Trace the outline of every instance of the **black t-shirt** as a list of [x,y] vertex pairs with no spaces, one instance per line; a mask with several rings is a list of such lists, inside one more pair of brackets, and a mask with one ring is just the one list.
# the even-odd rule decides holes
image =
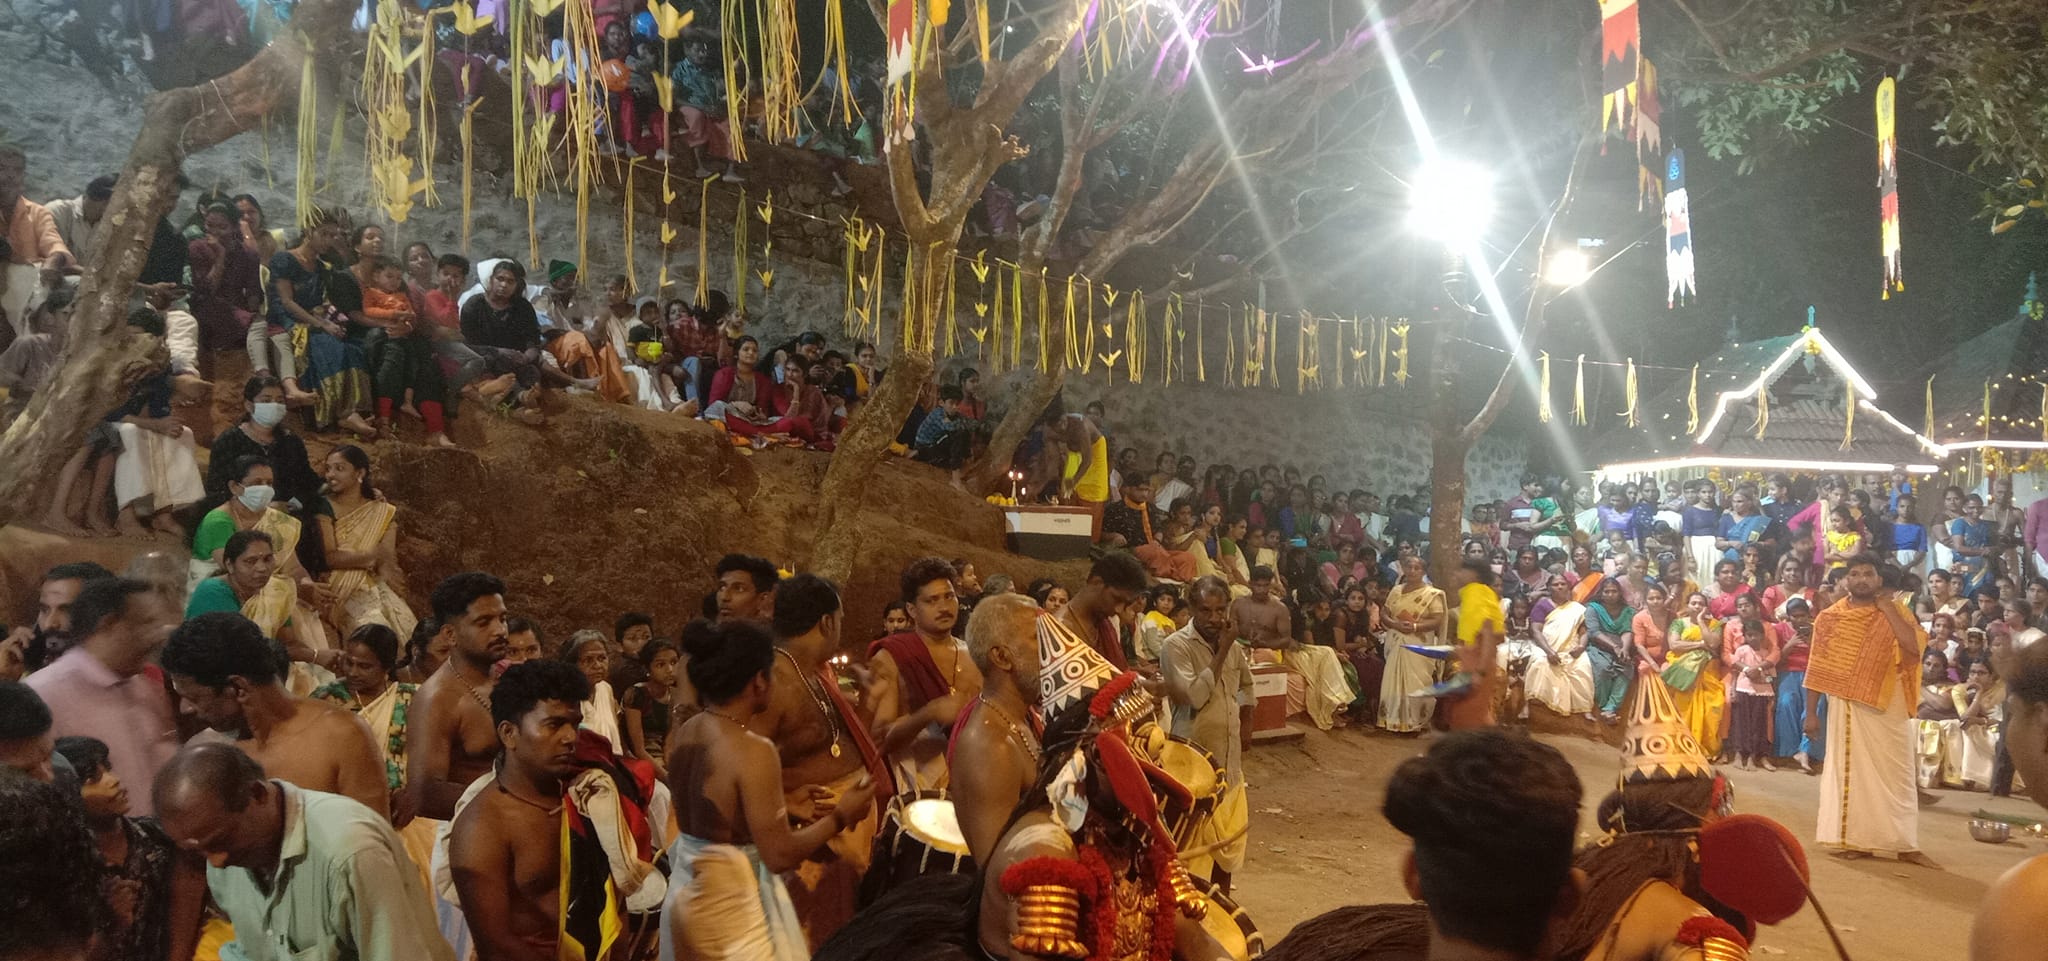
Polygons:
[[541,344],[538,317],[531,303],[523,297],[517,297],[505,308],[494,307],[485,295],[478,294],[461,308],[460,325],[465,340],[471,344],[524,352]]

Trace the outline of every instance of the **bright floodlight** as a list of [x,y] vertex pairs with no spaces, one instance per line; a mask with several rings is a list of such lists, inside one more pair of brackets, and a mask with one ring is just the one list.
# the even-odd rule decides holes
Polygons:
[[1568,247],[1552,250],[1545,261],[1543,279],[1550,286],[1562,288],[1575,287],[1585,282],[1590,274],[1591,262],[1585,251],[1576,247]]
[[1492,176],[1485,170],[1469,163],[1440,159],[1417,171],[1410,188],[1409,228],[1416,233],[1447,243],[1468,243],[1483,235],[1489,225],[1493,211]]

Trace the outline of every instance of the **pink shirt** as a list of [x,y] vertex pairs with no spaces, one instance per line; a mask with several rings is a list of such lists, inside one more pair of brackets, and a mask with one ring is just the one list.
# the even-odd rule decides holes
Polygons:
[[131,677],[120,677],[83,648],[74,648],[40,671],[29,676],[26,682],[45,701],[53,715],[53,737],[87,735],[108,744],[111,766],[131,795],[134,816],[152,815],[151,785],[158,770],[179,748],[175,715],[162,679],[155,667]]
[[2032,546],[2036,552],[2048,550],[2048,497],[2031,503],[2025,509],[2023,519],[2023,543]]

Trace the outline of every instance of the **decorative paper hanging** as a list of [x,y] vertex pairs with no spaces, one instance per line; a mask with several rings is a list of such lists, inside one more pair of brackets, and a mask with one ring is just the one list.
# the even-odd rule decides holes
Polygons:
[[860,255],[866,248],[866,227],[858,216],[844,218],[843,236],[845,243],[844,262],[845,284],[845,308],[842,327],[846,335],[853,336],[863,327],[864,320],[858,313],[864,302],[857,289],[865,276],[860,269]]
[[1667,160],[1665,178],[1664,215],[1667,238],[1666,264],[1667,268],[1667,308],[1673,307],[1684,298],[1697,296],[1694,268],[1694,253],[1690,230],[1690,216],[1685,175],[1685,161],[1682,149],[1673,147]]
[[1148,320],[1141,289],[1133,289],[1128,300],[1125,333],[1125,346],[1124,350],[1129,382],[1134,384],[1143,382],[1145,352],[1147,348],[1146,331]]
[[762,99],[761,122],[763,136],[771,142],[781,143],[793,139],[799,132],[801,106],[805,93],[801,73],[798,32],[796,21],[796,0],[757,0],[756,14],[761,56],[760,73],[752,80]]
[[[1065,349],[1065,366],[1071,369],[1081,369],[1085,371],[1088,366],[1082,338],[1081,308],[1076,301],[1076,275],[1069,275],[1063,312]],[[1081,295],[1084,301],[1092,300],[1092,286],[1085,286]]]
[[1688,421],[1686,431],[1689,436],[1695,434],[1699,428],[1698,386],[1699,364],[1696,363],[1692,368],[1688,392]]
[[1181,379],[1186,380],[1184,349],[1186,335],[1183,319],[1184,306],[1182,297],[1177,293],[1170,295],[1163,311],[1162,320],[1163,359],[1164,382],[1169,386],[1173,383],[1176,367],[1179,368]]
[[1662,154],[1660,121],[1661,109],[1656,68],[1647,57],[1641,57],[1638,84],[1638,106],[1633,138],[1636,149],[1638,168],[1639,212],[1661,203],[1665,180],[1658,169],[1658,161]]
[[[1039,355],[1038,360],[1039,370],[1051,370],[1049,330],[1050,319],[1049,296],[1046,270],[1042,265],[1037,281],[1037,328]],[[935,9],[944,8],[942,4]]]
[[1574,385],[1572,412],[1573,423],[1577,426],[1586,426],[1588,422],[1585,406],[1585,356],[1582,352],[1577,357]]
[[1758,415],[1754,425],[1757,439],[1762,439],[1767,428],[1769,419],[1769,387],[1759,388],[1757,395]]
[[1386,383],[1386,379],[1388,352],[1388,325],[1386,319],[1376,319],[1377,327],[1377,386],[1384,387]]
[[1850,450],[1853,445],[1853,429],[1858,398],[1854,384],[1845,378],[1845,430],[1842,442],[1838,450]]
[[748,235],[749,213],[746,190],[741,187],[735,211],[732,231],[733,247],[732,283],[734,287],[731,300],[736,309],[745,311],[749,274],[747,261],[749,240]]
[[[1930,375],[1925,384],[1925,427],[1922,435],[1929,437],[1934,437],[1936,428],[1935,419],[1934,396],[1932,385],[1936,375]],[[2048,406],[2048,385],[2044,385],[2044,406]],[[2044,433],[2048,433],[2048,418],[2044,418]]]
[[914,76],[916,0],[888,0],[886,22],[885,126],[889,143],[900,143],[913,139],[912,108],[914,100]]
[[1391,332],[1400,342],[1394,353],[1397,365],[1394,377],[1397,384],[1404,385],[1409,376],[1409,340],[1410,324],[1404,320],[1396,323]]
[[1537,403],[1537,415],[1540,423],[1549,423],[1554,419],[1551,400],[1551,356],[1546,352],[1539,353],[1539,366],[1540,370]]
[[[724,0],[720,23],[721,56],[727,103],[727,118],[740,118],[750,116],[747,94],[751,79],[757,76],[749,56],[753,46],[747,42],[759,25],[748,25],[748,0]],[[744,123],[727,123],[729,159],[742,162],[747,158],[743,135]]]
[[1901,240],[1899,223],[1895,120],[1895,81],[1887,76],[1879,85],[1876,95],[1876,136],[1878,148],[1878,185],[1880,196],[1881,244],[1884,266],[1882,297],[1887,300],[1893,291],[1904,291],[1900,260]]
[[1637,424],[1638,376],[1632,358],[1626,360],[1624,395],[1626,410],[1622,413],[1625,418],[1625,423],[1628,428],[1635,428]]
[[764,292],[772,290],[774,281],[774,270],[771,256],[773,248],[773,236],[771,231],[774,211],[772,188],[767,194],[762,204],[757,207],[756,212],[762,224],[763,243],[761,248],[760,259],[769,266],[755,272]]
[[[1640,31],[1639,12],[1636,0],[1599,0],[1602,20],[1602,131],[1604,136],[1611,126],[1625,133],[1632,129],[1631,112],[1637,96],[1638,66],[1640,55]],[[1603,136],[1602,153],[1606,149]]]
[[[1196,308],[1196,318],[1195,322],[1197,342],[1196,350],[1197,370],[1196,378],[1198,383],[1205,382],[1206,378],[1204,332],[1203,304],[1198,300]],[[2044,430],[2048,430],[2048,418],[2044,418]]]
[[945,326],[944,339],[944,351],[946,356],[951,357],[958,352],[957,330],[956,295],[958,274],[957,263],[949,257],[946,261],[946,285],[944,309],[943,313]]

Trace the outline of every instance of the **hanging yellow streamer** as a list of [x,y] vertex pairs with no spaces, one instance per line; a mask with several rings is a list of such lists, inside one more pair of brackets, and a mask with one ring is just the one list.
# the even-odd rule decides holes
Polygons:
[[1757,395],[1758,415],[1755,425],[1756,438],[1762,439],[1768,426],[1769,416],[1769,391],[1766,387],[1760,389]]
[[759,280],[764,294],[773,289],[774,277],[775,273],[772,260],[773,244],[772,228],[774,208],[772,188],[767,193],[763,203],[755,211],[761,220],[763,239],[760,260],[769,266],[754,272]]
[[1392,329],[1393,335],[1399,339],[1399,345],[1394,352],[1397,359],[1397,368],[1394,376],[1397,384],[1404,385],[1409,377],[1409,339],[1410,325],[1405,321],[1400,321]]
[[1854,384],[1845,378],[1845,431],[1839,450],[1850,450],[1853,445],[1853,430],[1858,399]]
[[921,334],[916,311],[919,302],[915,295],[916,275],[915,259],[918,249],[906,239],[906,249],[903,267],[901,298],[902,324],[901,347],[907,350],[914,349],[926,335]]
[[1586,426],[1588,422],[1585,407],[1584,383],[1585,355],[1582,353],[1577,356],[1572,412],[1573,423],[1577,426]]
[[748,228],[750,216],[746,190],[741,187],[734,217],[733,232],[734,251],[733,258],[733,283],[734,289],[731,300],[737,309],[745,311],[749,276],[748,267]]
[[[1181,329],[1182,299],[1178,293],[1170,295],[1162,314],[1162,366],[1164,383],[1170,386],[1173,382],[1176,365],[1176,355],[1182,353],[1186,332]],[[1185,361],[1183,356],[1179,363],[1183,380],[1185,380]]]
[[1147,330],[1148,319],[1141,288],[1130,291],[1126,322],[1126,360],[1129,382],[1134,384],[1143,382],[1145,356],[1147,348]]
[[1050,319],[1049,294],[1046,269],[1043,266],[1037,279],[1037,326],[1039,357],[1038,364],[1040,371],[1050,370],[1051,360],[1049,346],[1049,331]]
[[998,372],[1002,370],[1003,320],[1007,311],[1004,289],[1004,276],[999,264],[995,270],[992,293],[993,313],[988,329],[991,342],[989,362],[993,370]]
[[1079,311],[1075,300],[1076,276],[1071,274],[1066,279],[1065,297],[1063,308],[1063,315],[1065,346],[1064,366],[1070,369],[1084,367],[1078,356],[1080,332],[1077,328]]
[[636,159],[628,164],[627,169],[622,216],[623,273],[627,276],[630,292],[639,290],[634,261],[635,231],[634,227],[635,201],[635,174],[640,162]]
[[1320,336],[1319,321],[1303,309],[1299,313],[1297,363],[1297,393],[1303,393],[1308,386],[1321,387],[1320,370]]
[[[1925,422],[1924,436],[1931,438],[1935,437],[1936,426],[1935,421],[1934,396],[1932,385],[1935,378],[1932,374],[1927,380],[1924,388]],[[2044,404],[2048,404],[2048,385],[2044,385]],[[2048,430],[2048,421],[2044,421],[2044,430]]]
[[709,192],[711,184],[717,180],[716,176],[704,178],[700,183],[699,227],[697,241],[698,262],[693,295],[693,303],[700,307],[705,306],[710,282],[708,251],[708,236]]
[[865,242],[865,228],[857,216],[844,219],[843,235],[845,243],[844,270],[845,274],[845,308],[841,328],[848,336],[856,336],[860,326],[856,318],[856,288],[860,277],[864,276],[858,272],[858,256]]
[[1206,382],[1204,331],[1203,304],[1198,300],[1195,320],[1197,343],[1196,351],[1197,371],[1196,378],[1198,383]]
[[435,11],[430,10],[422,20],[421,42],[409,58],[419,67],[416,81],[418,120],[416,127],[420,166],[425,184],[423,203],[429,207],[439,206],[439,200],[433,177],[437,139],[436,119],[438,114],[433,93],[432,72],[436,63],[435,44]]
[[1624,395],[1626,409],[1624,413],[1626,427],[1633,428],[1637,426],[1638,377],[1632,358],[1626,360]]
[[313,209],[313,192],[316,181],[318,138],[318,84],[314,66],[316,57],[307,56],[302,59],[297,125],[297,160],[295,182],[295,208],[298,225],[303,227]]
[[1699,428],[1698,386],[1699,364],[1695,364],[1692,368],[1688,392],[1688,419],[1686,431],[1689,436],[1695,434]]
[[851,125],[854,119],[861,115],[852,93],[852,88],[848,80],[851,76],[847,51],[842,0],[828,0],[826,8],[825,37],[825,62],[830,68],[835,81],[831,93],[842,122]]
[[981,63],[986,67],[991,61],[991,46],[989,12],[990,0],[974,0],[975,8],[978,52]]
[[[750,116],[746,102],[747,89],[743,81],[759,77],[747,55],[749,50],[748,38],[754,35],[746,21],[748,6],[745,0],[723,0],[721,26],[722,59],[727,100],[727,117],[735,120]],[[744,123],[728,123],[728,155],[733,161],[742,162],[746,160],[743,135]]]
[[462,190],[461,245],[464,256],[471,255],[472,237],[473,175],[473,159],[472,152],[474,115],[484,99],[480,97],[471,101],[465,106],[460,126],[462,161]]
[[1537,404],[1537,415],[1540,423],[1551,423],[1553,416],[1551,397],[1551,358],[1547,352],[1540,352],[1538,360],[1539,364],[1539,382]]
[[958,351],[956,301],[956,291],[958,275],[957,265],[952,258],[947,258],[944,319],[945,327],[945,354],[949,357],[954,356]]
[[1021,263],[1011,265],[1012,270],[1010,287],[1011,293],[1011,337],[1009,358],[1010,368],[1015,369],[1023,367],[1022,354],[1022,336],[1025,321],[1024,300],[1025,281]]
[[762,59],[760,74],[748,74],[758,86],[762,102],[761,125],[763,136],[771,142],[780,143],[793,139],[798,133],[801,106],[805,91],[802,84],[795,0],[756,0],[756,15]]
[[1983,432],[1983,439],[1990,440],[1992,416],[1992,410],[1990,392],[1990,384],[1987,380],[1984,388],[1981,420]]
[[1388,355],[1388,322],[1384,319],[1376,319],[1377,379],[1377,386],[1384,387],[1386,383],[1386,379]]

